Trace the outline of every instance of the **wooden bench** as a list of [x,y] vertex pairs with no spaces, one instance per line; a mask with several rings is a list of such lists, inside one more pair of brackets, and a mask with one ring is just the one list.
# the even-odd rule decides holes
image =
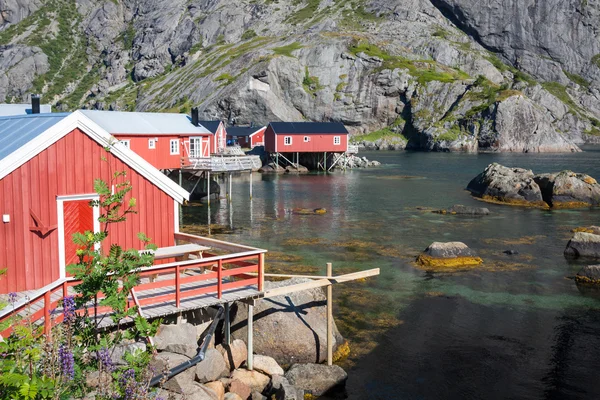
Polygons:
[[[155,250],[146,250],[146,252],[154,254],[154,259],[157,260],[174,258],[178,261],[182,261],[190,259],[195,259],[202,258],[203,252],[210,249],[210,247],[203,246],[195,244],[186,244],[182,245],[179,245],[159,248]],[[149,277],[151,282],[155,281],[159,274],[155,274]],[[185,273],[185,270],[181,271]]]

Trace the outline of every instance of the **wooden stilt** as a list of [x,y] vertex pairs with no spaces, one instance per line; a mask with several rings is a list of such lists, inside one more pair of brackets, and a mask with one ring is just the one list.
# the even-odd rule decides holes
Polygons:
[[232,175],[230,172],[229,174],[228,182],[229,186],[229,192],[228,190],[229,196],[229,203],[232,203]]
[[[333,301],[332,294],[332,286],[330,283],[327,287],[327,365],[331,366],[333,361],[333,322],[332,305]],[[327,276],[332,278],[332,263],[327,263]]]
[[251,371],[253,370],[253,310],[254,306],[249,304],[248,305],[248,312],[247,335],[247,369]]
[[207,203],[210,208],[210,171],[207,171],[207,192],[206,190],[207,196]]
[[276,153],[276,170],[278,170],[279,162],[279,153]]
[[327,152],[324,152],[324,171],[327,172]]
[[250,173],[250,200],[252,200],[253,196],[253,185],[252,187],[253,181],[253,174],[251,170]]
[[[181,225],[183,224],[182,205],[180,204],[178,205],[179,211],[179,224]],[[182,186],[182,166],[180,166],[179,173],[179,186]]]
[[231,329],[230,312],[230,305],[229,303],[225,303],[225,318],[224,322],[225,338],[225,344],[230,346],[231,342],[231,332],[230,327]]

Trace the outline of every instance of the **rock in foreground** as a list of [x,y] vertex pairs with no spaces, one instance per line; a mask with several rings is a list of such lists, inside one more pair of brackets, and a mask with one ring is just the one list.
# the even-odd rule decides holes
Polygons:
[[600,258],[600,235],[583,232],[576,232],[573,237],[568,243],[564,253],[565,257],[570,258],[577,258],[581,257],[586,258]]
[[487,201],[518,205],[546,207],[548,205],[544,202],[540,188],[534,179],[533,171],[520,168],[509,168],[496,163],[489,165],[483,172],[476,177],[468,184],[467,189],[475,196]]
[[433,242],[417,259],[417,264],[418,264],[424,267],[441,268],[451,268],[480,265],[483,261],[479,256],[464,243],[460,242],[449,242],[445,243],[439,242]]
[[[327,354],[327,335],[326,298],[322,288],[318,288],[262,300],[254,309],[254,352],[272,357],[281,365],[288,365],[301,362],[324,362]],[[247,338],[247,308],[240,305],[235,313],[232,323],[232,337],[240,339]],[[279,282],[265,282],[266,289],[271,289],[283,286],[308,282],[308,279],[292,279]],[[334,323],[334,351],[344,342]]]
[[294,386],[305,391],[305,392],[314,396],[318,396],[344,389],[347,378],[346,372],[340,367],[336,365],[329,366],[321,364],[295,364],[286,372],[285,377]]

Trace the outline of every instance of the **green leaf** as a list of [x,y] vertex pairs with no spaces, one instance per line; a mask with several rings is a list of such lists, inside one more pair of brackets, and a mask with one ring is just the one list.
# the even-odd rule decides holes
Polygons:
[[131,198],[129,201],[129,207],[135,207],[136,205],[136,200],[135,198]]
[[102,195],[106,196],[111,194],[110,190],[107,183],[105,182],[101,179],[95,179],[94,182],[94,191],[100,195]]

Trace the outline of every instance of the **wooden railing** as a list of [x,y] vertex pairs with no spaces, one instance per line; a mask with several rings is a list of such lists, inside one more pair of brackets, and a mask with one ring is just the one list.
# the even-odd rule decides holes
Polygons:
[[[203,258],[168,263],[145,268],[138,271],[142,282],[134,287],[135,295],[132,293],[128,300],[127,307],[155,305],[175,302],[175,307],[179,309],[183,300],[213,293],[220,300],[224,291],[254,285],[262,293],[264,285],[264,258],[266,250],[180,233],[176,233],[175,238],[178,243],[184,242],[201,244],[211,247],[211,251],[224,252],[229,253],[219,255],[205,252]],[[58,313],[55,319],[51,317],[52,310],[62,311],[62,301],[69,293],[69,288],[82,282],[73,278],[66,278],[52,283],[14,304],[0,310],[0,323],[17,314],[21,316],[26,313],[25,320],[30,323],[43,325],[45,334],[50,334],[51,327],[63,321],[63,312]],[[88,307],[87,312],[91,315],[95,312],[106,315],[114,311],[109,307]],[[200,269],[205,273],[191,274],[184,274],[185,270]],[[190,284],[207,282],[202,287],[190,288]],[[4,337],[11,332],[12,328],[0,333]],[[76,312],[83,315],[87,310],[81,309]],[[154,289],[165,289],[154,293],[148,292]],[[163,275],[158,280],[152,281],[158,275]],[[99,300],[104,297],[100,293]]]

